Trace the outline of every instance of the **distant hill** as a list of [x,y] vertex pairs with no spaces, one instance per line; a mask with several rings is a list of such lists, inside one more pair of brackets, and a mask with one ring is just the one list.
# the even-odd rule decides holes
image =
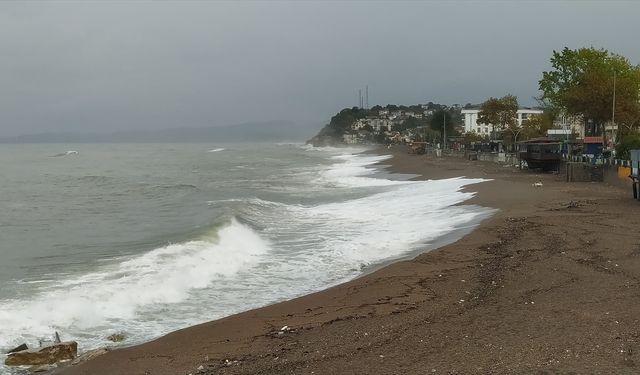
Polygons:
[[317,124],[298,125],[290,121],[268,121],[270,122],[249,123],[221,126],[181,128],[177,128],[158,130],[132,131],[122,131],[102,134],[96,133],[67,132],[55,133],[44,133],[0,138],[0,143],[97,143],[122,142],[139,143],[164,142],[168,143],[175,142],[267,142],[290,141],[303,141],[311,136],[317,129]]

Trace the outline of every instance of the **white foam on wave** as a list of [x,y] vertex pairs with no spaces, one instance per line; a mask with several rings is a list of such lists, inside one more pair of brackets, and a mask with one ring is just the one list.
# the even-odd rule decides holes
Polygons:
[[373,165],[389,157],[347,153],[332,158],[336,163],[321,172],[314,182],[336,186],[349,192],[351,188],[367,187],[360,198],[341,200],[331,203],[312,205],[278,203],[255,198],[248,200],[244,213],[258,224],[265,226],[260,232],[277,244],[278,251],[270,256],[272,262],[267,266],[252,270],[251,286],[255,294],[271,296],[271,301],[280,298],[288,298],[313,291],[348,280],[359,275],[364,267],[405,256],[421,249],[439,237],[474,224],[480,219],[491,214],[492,210],[480,207],[456,205],[473,197],[474,193],[462,190],[465,186],[486,181],[482,179],[457,178],[438,180],[416,181],[394,181],[372,177],[377,172]]
[[404,184],[396,187],[392,190],[359,199],[318,206],[301,213],[302,218],[313,223],[328,221],[343,229],[344,233],[327,238],[323,246],[338,258],[352,266],[371,264],[389,258],[397,257],[414,249],[471,221],[484,212],[454,205],[473,197],[473,193],[460,191],[464,186],[484,181],[480,179],[468,179],[458,178],[454,179],[427,181],[418,181]]
[[229,306],[220,316],[294,297],[320,290],[357,277],[370,266],[405,257],[423,249],[435,240],[453,231],[474,225],[481,219],[491,214],[492,210],[474,206],[457,206],[475,194],[462,190],[464,186],[485,181],[481,179],[454,178],[434,181],[415,181],[398,185],[370,188],[380,192],[366,195],[360,198],[316,205],[288,204],[255,198],[247,200],[243,214],[261,227],[260,234],[274,243],[274,250],[258,265],[242,272],[239,277],[227,280],[226,294],[217,299],[218,306]]
[[332,146],[314,146],[310,144],[299,145],[298,147],[308,152],[317,152],[328,153],[337,155],[352,154],[360,153],[368,149],[367,147],[361,146],[346,146],[348,147],[342,146],[338,147]]
[[489,209],[454,206],[471,198],[475,193],[461,191],[465,186],[486,181],[482,179],[457,178],[421,181],[400,181],[373,177],[377,170],[375,164],[391,159],[391,155],[378,155],[346,153],[331,157],[338,162],[321,173],[321,181],[344,187],[386,187],[378,193],[351,200],[304,208],[294,208],[296,220],[304,225],[322,227],[325,222],[342,229],[333,235],[327,234],[321,246],[347,267],[361,266],[400,256],[428,242],[491,212]]
[[216,148],[214,149],[208,150],[207,152],[211,153],[223,151],[226,149],[224,148]]
[[[344,270],[355,269],[389,259],[396,258],[415,250],[437,238],[488,214],[490,210],[477,207],[454,206],[472,197],[474,193],[460,191],[464,186],[485,181],[481,179],[454,178],[454,179],[427,181],[415,181],[395,186],[383,192],[356,199],[314,206],[290,205],[281,207],[286,211],[286,215],[278,211],[279,217],[264,218],[274,224],[266,230],[276,236],[281,232],[288,231],[294,233],[309,233],[314,236],[313,244],[306,248],[304,257],[314,267],[332,274],[328,279],[342,280],[345,275],[353,276]],[[310,269],[306,272],[314,272]]]
[[408,182],[379,178],[367,177],[374,175],[378,170],[372,165],[389,159],[393,156],[387,155],[369,155],[348,153],[335,156],[331,159],[337,161],[326,170],[322,171],[317,182],[340,187],[359,187],[382,186],[405,184]]
[[53,155],[55,157],[65,156],[74,155],[78,155],[79,153],[79,152],[74,150],[70,150],[65,152]]
[[[270,244],[248,227],[234,220],[206,238],[178,244],[172,244],[119,262],[95,271],[50,283],[42,287],[39,294],[28,300],[16,299],[0,301],[0,348],[23,342],[35,342],[38,338],[49,337],[54,330],[60,331],[67,340],[82,337],[83,343],[103,340],[105,335],[99,336],[106,327],[117,327],[128,332],[134,331],[139,311],[154,306],[162,306],[183,301],[195,290],[208,287],[217,280],[231,277],[239,271],[255,263],[258,257],[270,250]],[[151,336],[162,332],[153,332]]]

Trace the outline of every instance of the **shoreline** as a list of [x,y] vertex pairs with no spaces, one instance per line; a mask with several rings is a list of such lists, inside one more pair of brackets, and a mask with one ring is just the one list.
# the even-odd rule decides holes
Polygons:
[[[470,230],[465,236],[441,247],[384,265],[351,281],[312,294],[180,330],[144,344],[115,350],[79,365],[58,369],[55,374],[251,374],[294,373],[298,374],[401,373],[473,373],[606,372],[631,373],[640,359],[631,348],[638,340],[640,329],[632,326],[640,312],[633,299],[638,293],[640,274],[633,266],[640,263],[632,251],[640,241],[636,236],[617,236],[637,228],[633,201],[626,193],[603,184],[565,184],[558,176],[534,174],[479,161],[470,162],[456,157],[435,158],[406,154],[404,147],[377,151],[395,156],[383,162],[391,173],[419,174],[421,180],[462,176],[493,180],[464,187],[477,195],[461,204],[497,208],[495,213]],[[624,273],[602,272],[601,267],[620,267],[621,260],[595,246],[610,236],[617,241],[618,258],[626,259]],[[616,285],[628,286],[621,291],[604,288]],[[531,187],[534,181],[544,181],[543,188]],[[619,303],[611,305],[611,297],[620,294]],[[620,349],[621,341],[630,348]]]

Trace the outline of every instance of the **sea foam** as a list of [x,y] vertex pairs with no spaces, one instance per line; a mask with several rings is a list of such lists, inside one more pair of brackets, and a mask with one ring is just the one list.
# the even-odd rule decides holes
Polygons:
[[86,337],[86,331],[101,330],[106,326],[113,325],[125,331],[131,330],[140,310],[150,305],[176,303],[184,300],[192,290],[210,286],[215,280],[229,277],[256,261],[256,257],[269,251],[269,243],[248,227],[232,220],[229,224],[198,240],[177,244],[171,244],[128,259],[123,259],[116,263],[82,275],[73,276],[50,283],[34,298],[27,300],[16,299],[0,301],[0,347],[7,347],[22,341],[33,343],[40,338],[50,336],[54,330],[60,331],[68,338]]

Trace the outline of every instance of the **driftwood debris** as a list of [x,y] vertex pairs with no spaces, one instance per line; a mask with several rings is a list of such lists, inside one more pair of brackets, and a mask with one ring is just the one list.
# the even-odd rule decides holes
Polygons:
[[63,342],[39,348],[29,349],[11,353],[7,357],[5,361],[5,365],[10,366],[29,366],[53,364],[63,361],[74,359],[77,355],[77,342],[73,341],[68,342]]

